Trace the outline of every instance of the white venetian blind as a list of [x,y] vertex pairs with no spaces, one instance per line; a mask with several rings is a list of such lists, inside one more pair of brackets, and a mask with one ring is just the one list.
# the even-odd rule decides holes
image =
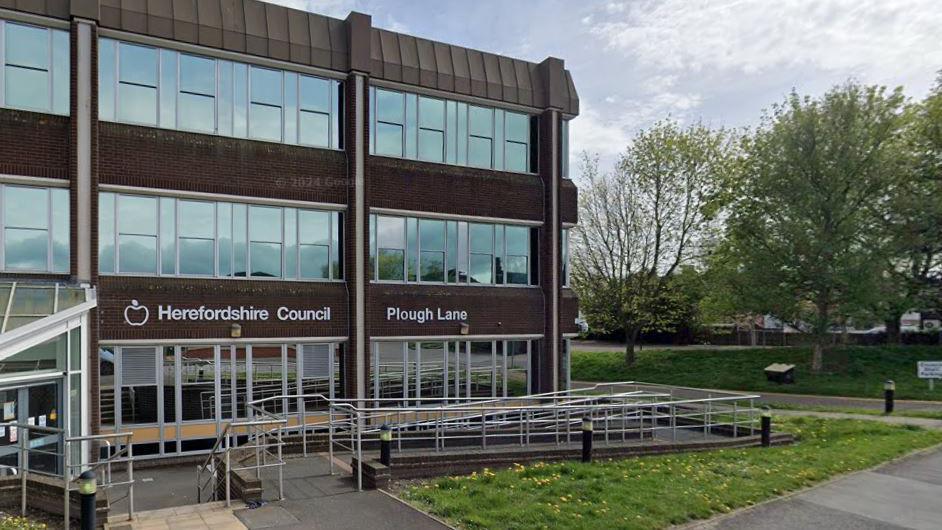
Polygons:
[[155,348],[140,347],[133,347],[129,348],[122,348],[121,353],[121,364],[122,386],[145,385],[154,385],[157,383],[156,356],[156,352]]
[[329,377],[331,344],[307,344],[302,346],[302,378],[324,378]]

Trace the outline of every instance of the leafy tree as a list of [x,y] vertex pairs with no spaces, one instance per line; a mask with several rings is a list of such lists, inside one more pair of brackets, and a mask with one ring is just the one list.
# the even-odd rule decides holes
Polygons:
[[771,313],[795,324],[811,327],[816,336],[812,368],[821,371],[829,330],[857,311],[874,304],[882,271],[881,265],[891,253],[881,222],[902,179],[903,96],[900,88],[893,91],[849,82],[831,89],[818,100],[792,93],[784,103],[774,106],[744,145],[744,157],[736,189],[736,199],[727,224],[727,239],[713,258],[715,269],[721,272],[729,307],[760,314]]
[[676,300],[677,291],[669,289],[671,278],[681,266],[697,262],[719,231],[718,218],[726,183],[732,173],[736,142],[728,131],[711,129],[700,124],[683,127],[672,121],[663,121],[636,135],[627,150],[610,173],[599,173],[598,159],[583,155],[583,181],[580,193],[580,222],[573,234],[573,284],[580,297],[580,307],[591,327],[601,332],[625,331],[626,339],[625,361],[629,366],[635,363],[634,347],[640,331],[668,331],[684,306]]

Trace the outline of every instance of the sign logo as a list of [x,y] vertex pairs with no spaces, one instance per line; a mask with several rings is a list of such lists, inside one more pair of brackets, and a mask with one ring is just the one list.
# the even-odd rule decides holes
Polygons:
[[124,319],[128,325],[137,327],[145,325],[149,318],[149,310],[144,306],[139,304],[138,300],[132,299],[131,304],[124,309]]

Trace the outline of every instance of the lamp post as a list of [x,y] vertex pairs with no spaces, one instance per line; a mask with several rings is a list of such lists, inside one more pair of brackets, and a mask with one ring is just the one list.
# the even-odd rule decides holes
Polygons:
[[77,482],[81,505],[80,520],[82,530],[94,530],[96,526],[96,502],[97,482],[95,473],[90,470],[86,470],[80,475]]
[[766,405],[761,415],[761,447],[771,447],[771,408]]
[[591,457],[593,434],[593,421],[590,415],[585,415],[582,420],[582,462],[586,463],[591,462],[592,456]]
[[894,410],[895,384],[894,380],[888,380],[884,383],[885,405],[885,414],[892,414]]
[[380,463],[385,466],[390,466],[390,455],[392,436],[391,427],[387,424],[384,423],[380,429]]

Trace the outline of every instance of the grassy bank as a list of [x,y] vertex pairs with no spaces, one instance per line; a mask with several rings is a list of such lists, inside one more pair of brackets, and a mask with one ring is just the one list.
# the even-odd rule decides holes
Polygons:
[[[854,414],[859,414],[871,416],[881,416],[885,413],[881,410],[847,407],[819,406],[807,405],[798,405],[787,403],[771,403],[772,409],[783,410],[803,411],[837,413]],[[895,410],[892,416],[942,420],[942,410],[904,410]]]
[[[920,360],[942,360],[942,348],[922,346],[834,348],[825,354],[825,368],[822,374],[811,374],[811,348],[780,348],[705,350],[664,350],[639,352],[637,365],[626,368],[622,352],[574,352],[571,361],[572,379],[580,381],[613,381],[632,380],[708,388],[883,398],[883,381],[891,378],[897,383],[897,399],[942,400],[942,383],[933,392],[929,392],[927,382],[916,377],[916,362]],[[796,385],[780,385],[766,381],[763,368],[776,361],[796,365]]]
[[823,481],[836,475],[870,467],[912,451],[942,443],[942,433],[865,421],[782,418],[774,420],[782,429],[795,433],[799,440],[795,445],[765,449],[758,448],[636,458],[592,463],[537,464],[461,477],[442,478],[410,485],[399,493],[404,499],[462,528],[638,528],[662,528],[727,512]]

